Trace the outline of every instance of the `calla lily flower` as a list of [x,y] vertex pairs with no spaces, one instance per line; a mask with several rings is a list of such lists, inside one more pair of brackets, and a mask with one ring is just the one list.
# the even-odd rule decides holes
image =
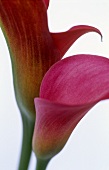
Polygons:
[[6,39],[7,44],[9,48],[10,56],[12,64],[13,79],[16,99],[18,106],[20,110],[23,122],[23,141],[21,158],[19,170],[27,170],[31,152],[31,142],[34,126],[35,117],[34,98],[39,96],[40,85],[44,75],[53,64],[60,60],[70,47],[78,38],[86,33],[91,32],[96,32],[102,36],[100,31],[94,27],[82,25],[77,26],[73,27],[66,32],[58,33],[52,33],[49,31],[47,17],[47,9],[49,5],[49,0],[0,0],[0,26],[3,32]]
[[35,99],[36,115],[37,119],[36,120],[33,138],[33,149],[39,160],[48,160],[50,159],[62,150],[72,132],[76,126],[79,122],[90,109],[97,103],[102,100],[109,98],[109,59],[100,56],[90,55],[74,55],[76,56],[66,58],[58,62],[51,67],[44,77],[40,89],[40,97]]
[[86,26],[82,25],[73,27],[66,32],[58,33],[50,33],[48,28],[47,17],[47,9],[49,4],[49,0],[35,0],[33,1],[29,0],[23,1],[25,0],[0,0],[0,25],[6,38],[7,43],[9,48],[12,64],[14,79],[13,77],[17,103],[22,113],[26,115],[31,118],[31,117],[35,117],[34,101],[34,97],[39,96],[39,92],[40,84],[44,75],[50,67],[52,65],[63,57],[63,56],[69,48],[78,38],[84,34],[92,31],[101,34],[99,30],[95,28],[90,26]]

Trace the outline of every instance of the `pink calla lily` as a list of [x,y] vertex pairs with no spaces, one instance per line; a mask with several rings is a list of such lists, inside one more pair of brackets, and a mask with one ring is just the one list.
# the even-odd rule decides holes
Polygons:
[[52,66],[46,74],[41,84],[40,93],[40,97],[35,99],[36,114],[37,118],[36,120],[33,138],[33,149],[39,159],[50,159],[59,152],[63,148],[67,141],[70,135],[78,123],[91,108],[97,103],[102,100],[109,98],[109,59],[103,57],[92,55],[74,55],[76,56],[66,58],[58,62]]
[[47,9],[49,4],[49,0],[35,0],[33,1],[29,0],[23,1],[25,0],[7,0],[9,1],[4,0],[0,0],[0,25],[6,38],[10,53],[12,64],[14,79],[14,83],[15,91],[17,102],[22,113],[23,113],[29,117],[35,117],[34,103],[33,98],[39,95],[40,84],[44,75],[51,65],[60,60],[69,48],[79,37],[86,33],[91,32],[96,32],[102,36],[100,31],[94,27],[81,25],[79,26],[73,27],[67,31],[62,33],[50,33],[48,28],[47,17]]

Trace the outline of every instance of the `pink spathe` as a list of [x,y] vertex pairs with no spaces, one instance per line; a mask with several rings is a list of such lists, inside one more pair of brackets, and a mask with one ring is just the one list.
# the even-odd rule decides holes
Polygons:
[[91,108],[97,103],[102,100],[109,98],[109,59],[100,56],[90,55],[74,55],[76,56],[69,57],[62,60],[53,65],[45,75],[41,84],[40,93],[40,97],[35,99],[36,115],[37,118],[35,124],[35,128],[33,138],[33,149],[37,156],[42,159],[49,159],[56,155],[65,145],[70,135],[78,123]]

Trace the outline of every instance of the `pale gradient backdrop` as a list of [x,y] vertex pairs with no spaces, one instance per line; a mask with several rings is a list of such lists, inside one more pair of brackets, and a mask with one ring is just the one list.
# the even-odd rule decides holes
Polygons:
[[[109,100],[98,103],[86,116],[85,116],[75,129],[72,134],[69,140],[64,148],[58,155],[53,158],[48,166],[47,170],[109,170]],[[95,33],[89,33],[83,36],[70,48],[65,57],[76,54],[80,53],[101,55],[109,58],[109,0],[51,0],[48,12],[48,18],[50,31],[55,32],[64,31],[75,25],[81,24],[85,24],[89,25],[94,26],[100,29],[103,35],[103,42],[101,42],[100,36]],[[0,170],[17,170],[18,161],[20,152],[21,145],[22,131],[22,126],[20,114],[16,104],[13,89],[11,68],[11,64],[9,55],[5,40],[0,29]],[[35,170],[35,157],[33,153],[29,170]]]

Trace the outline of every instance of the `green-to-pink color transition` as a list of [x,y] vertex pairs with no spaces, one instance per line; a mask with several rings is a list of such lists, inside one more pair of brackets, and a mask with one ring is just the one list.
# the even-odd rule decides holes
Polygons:
[[73,27],[69,30],[65,32],[59,33],[50,33],[48,28],[47,15],[47,9],[49,4],[49,0],[25,0],[0,0],[0,25],[6,38],[10,53],[14,78],[13,77],[14,83],[15,91],[17,102],[22,113],[23,113],[29,117],[35,117],[34,101],[34,97],[37,97],[39,94],[39,90],[42,79],[47,70],[56,62],[62,58],[65,53],[74,42],[81,36],[86,33],[91,31],[99,33],[101,35],[100,31],[94,27],[81,25]]
[[[62,149],[75,126],[91,107],[97,102],[94,97],[91,102],[88,94],[87,99],[87,103],[83,98],[85,99],[87,89],[84,85],[88,86],[91,82],[86,74],[82,74],[83,70],[88,75],[93,75],[92,65],[93,65],[95,61],[94,69],[101,60],[103,60],[102,65],[103,70],[106,62],[107,65],[107,60],[100,57],[99,56],[97,61],[94,56],[73,56],[70,60],[70,58],[60,61],[64,55],[73,43],[81,36],[89,32],[97,32],[102,38],[101,32],[96,28],[91,26],[83,25],[74,26],[67,31],[59,33],[51,33],[48,27],[47,12],[49,4],[49,0],[0,0],[0,26],[4,34],[9,49],[12,65],[13,79],[16,99],[23,121],[23,139],[21,156],[20,157],[19,170],[27,170],[31,154],[31,145],[34,126],[35,116],[36,120],[33,141],[33,148],[38,158],[38,167],[44,170],[50,158],[56,154]],[[35,106],[34,108],[34,98],[39,96],[39,89],[40,93],[40,97],[35,100]],[[94,74],[94,81],[100,80],[97,74],[98,80]],[[42,163],[40,159],[46,159],[48,160]],[[52,65],[54,66],[47,72]],[[99,96],[96,100],[100,100]],[[35,107],[37,112],[35,115]],[[96,69],[95,72],[97,71],[101,71]],[[45,79],[43,78],[46,73]],[[89,81],[89,84],[85,83]],[[42,89],[40,90],[40,84]],[[92,92],[94,87],[92,86]],[[77,86],[77,89],[73,88]],[[107,81],[105,87],[107,86]]]
[[41,84],[40,93],[40,97],[35,99],[36,113],[36,120],[34,133],[33,138],[33,149],[37,156],[41,159],[50,159],[55,155],[63,148],[67,141],[70,135],[78,123],[89,110],[98,102],[105,99],[109,99],[109,59],[103,57],[92,55],[82,55],[82,54],[66,58],[58,62],[52,66],[46,74]]

